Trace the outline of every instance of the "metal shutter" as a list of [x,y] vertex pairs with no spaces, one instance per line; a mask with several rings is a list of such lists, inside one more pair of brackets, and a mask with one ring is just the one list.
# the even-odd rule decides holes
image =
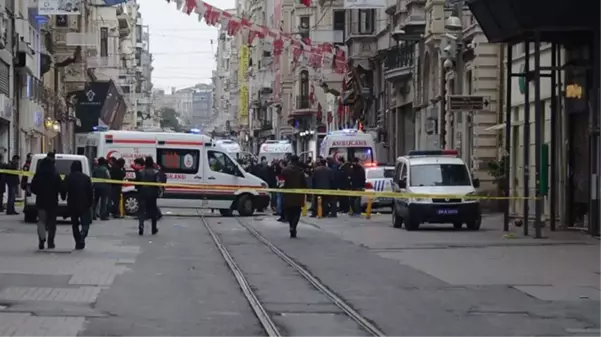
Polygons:
[[10,97],[10,66],[6,63],[2,61],[0,61],[0,93]]

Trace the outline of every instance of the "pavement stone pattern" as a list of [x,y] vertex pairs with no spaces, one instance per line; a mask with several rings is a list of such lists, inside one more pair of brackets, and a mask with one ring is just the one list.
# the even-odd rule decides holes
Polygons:
[[[85,329],[87,316],[99,315],[92,309],[100,294],[111,286],[117,276],[128,272],[128,265],[135,262],[137,256],[140,252],[140,247],[126,244],[118,237],[125,236],[129,228],[119,221],[95,222],[91,228],[86,250],[80,251],[73,251],[74,244],[69,223],[59,224],[56,239],[57,249],[51,250],[37,251],[36,225],[22,223],[22,216],[0,215],[0,336],[75,336]],[[101,237],[110,233],[110,238]]]

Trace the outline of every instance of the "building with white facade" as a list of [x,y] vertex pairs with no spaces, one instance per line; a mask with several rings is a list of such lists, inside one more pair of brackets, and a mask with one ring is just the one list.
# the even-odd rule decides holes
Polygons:
[[[232,45],[235,38],[226,34],[226,27],[220,27],[217,43],[217,49],[215,55],[216,68],[213,72],[213,84],[212,107],[215,118],[213,122],[215,126],[227,126],[231,127],[238,124],[235,111],[231,107],[230,92],[232,84],[231,74],[232,50]],[[229,9],[225,11],[235,16],[235,9]]]

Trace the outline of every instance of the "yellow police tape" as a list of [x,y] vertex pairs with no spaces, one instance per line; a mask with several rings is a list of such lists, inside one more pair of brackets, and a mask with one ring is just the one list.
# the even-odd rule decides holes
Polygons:
[[[280,193],[322,195],[349,197],[352,196],[360,197],[406,199],[427,199],[438,198],[447,199],[484,200],[535,200],[539,198],[535,196],[531,197],[511,196],[507,197],[503,196],[490,196],[447,194],[428,194],[408,193],[386,192],[370,192],[354,190],[335,190],[313,189],[296,189],[252,188],[245,186],[200,185],[192,184],[161,183],[145,182],[126,180],[122,181],[116,180],[96,178],[92,178],[92,182],[125,185],[148,186],[193,189],[194,190],[221,190],[226,191],[249,190],[260,192],[269,192]],[[33,173],[25,171],[0,169],[0,174],[4,174],[24,176],[33,176]]]

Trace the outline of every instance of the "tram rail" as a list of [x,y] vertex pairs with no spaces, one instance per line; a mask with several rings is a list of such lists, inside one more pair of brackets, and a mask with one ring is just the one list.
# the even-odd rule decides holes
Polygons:
[[[319,292],[324,295],[336,306],[351,320],[355,322],[359,327],[370,335],[381,337],[387,336],[367,319],[360,314],[341,298],[313,275],[305,268],[299,264],[261,234],[244,220],[239,217],[235,217],[237,223],[278,257],[301,276]],[[282,333],[269,314],[251,287],[244,273],[236,263],[223,241],[217,233],[211,226],[204,215],[200,214],[201,220],[233,275],[267,335],[271,337],[281,337]]]

